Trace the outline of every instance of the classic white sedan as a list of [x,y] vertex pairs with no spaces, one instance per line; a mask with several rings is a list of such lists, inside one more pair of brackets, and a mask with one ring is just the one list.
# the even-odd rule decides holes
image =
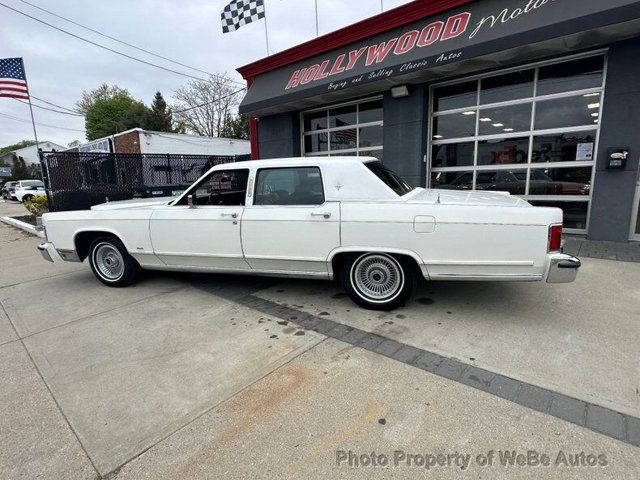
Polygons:
[[540,281],[563,283],[574,281],[581,261],[561,252],[562,210],[533,207],[522,199],[500,192],[462,192],[413,188],[375,158],[335,157],[331,158],[294,158],[242,162],[215,166],[178,198],[116,202],[95,206],[89,211],[74,211],[44,214],[43,220],[47,241],[38,247],[46,260],[88,261],[96,277],[107,286],[122,287],[134,283],[141,269],[254,274],[331,279],[339,278],[353,301],[365,308],[388,310],[401,306],[411,297],[419,275],[429,280]]

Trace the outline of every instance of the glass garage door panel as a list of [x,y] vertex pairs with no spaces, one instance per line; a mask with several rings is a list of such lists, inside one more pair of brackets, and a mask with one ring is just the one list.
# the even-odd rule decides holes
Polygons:
[[301,137],[302,148],[305,156],[371,156],[382,159],[383,153],[383,101],[381,97],[375,97],[366,100],[302,112],[301,117],[301,127],[303,131]]
[[592,180],[595,168],[604,86],[605,55],[597,54],[526,67],[520,70],[499,72],[433,88],[430,144],[430,184],[432,188],[467,190],[505,191],[522,197],[534,204],[558,207],[565,212],[565,227],[573,233],[583,233],[587,226],[589,208],[593,190]]

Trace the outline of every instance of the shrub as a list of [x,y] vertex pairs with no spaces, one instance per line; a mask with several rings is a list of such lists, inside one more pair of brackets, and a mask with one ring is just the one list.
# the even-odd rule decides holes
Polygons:
[[44,196],[34,196],[24,202],[24,206],[29,212],[37,217],[39,217],[44,213],[48,212],[47,198]]

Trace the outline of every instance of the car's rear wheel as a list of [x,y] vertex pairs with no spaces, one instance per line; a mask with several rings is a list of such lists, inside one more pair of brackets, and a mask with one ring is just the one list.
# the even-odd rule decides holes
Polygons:
[[33,195],[26,195],[22,198],[22,202],[25,202],[30,201],[33,197]]
[[366,253],[358,256],[354,256],[344,263],[341,274],[344,287],[352,300],[363,308],[388,311],[403,306],[410,298],[414,290],[416,283],[415,271],[410,260],[384,253]]
[[96,238],[92,243],[89,249],[89,262],[92,270],[96,277],[104,284],[113,287],[123,287],[131,285],[137,280],[139,268],[136,262],[128,253],[121,241],[114,237],[105,237]]

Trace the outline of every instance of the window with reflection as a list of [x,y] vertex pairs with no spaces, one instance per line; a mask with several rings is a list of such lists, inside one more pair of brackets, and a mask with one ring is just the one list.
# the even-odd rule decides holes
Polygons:
[[598,123],[600,111],[600,96],[588,96],[581,95],[577,96],[558,98],[550,100],[537,101],[536,109],[535,130],[545,130],[579,126],[591,126]]
[[432,188],[459,190],[473,190],[474,175],[474,171],[465,171],[463,172],[432,172],[431,183]]
[[[431,187],[464,190],[502,191],[525,197],[529,201],[547,201],[553,196],[553,205],[560,204],[565,212],[566,228],[580,231],[586,228],[587,214],[593,190],[592,177],[598,148],[597,143],[604,92],[604,77],[605,55],[600,54],[516,70],[494,73],[475,79],[433,88],[432,93],[433,112],[430,127],[431,153],[430,157]],[[494,166],[513,166],[513,168],[491,168]]]
[[531,127],[532,103],[531,103],[484,109],[480,110],[479,135],[492,135],[516,132],[530,131]]
[[532,163],[551,163],[585,161],[592,161],[595,154],[595,146],[597,131],[582,132],[564,133],[551,135],[539,136],[534,137],[533,144]]
[[436,140],[462,138],[475,136],[476,132],[476,112],[472,111],[468,112],[450,114],[434,117],[433,121],[434,127],[434,134],[433,138]]
[[356,125],[357,121],[357,109],[355,105],[348,106],[329,110],[329,124],[330,128],[342,127]]
[[478,81],[473,81],[464,83],[437,88],[434,92],[434,111],[443,111],[475,106],[477,105],[478,85]]
[[370,126],[366,127],[360,128],[359,133],[359,147],[364,148],[378,146],[382,146],[383,142],[383,126]]
[[358,109],[359,110],[358,123],[361,124],[375,122],[379,122],[383,121],[383,103],[382,98],[378,100],[372,101],[359,104]]
[[508,192],[514,195],[525,195],[526,191],[527,175],[527,170],[499,170],[495,171],[478,171],[476,181],[476,190],[493,191],[501,191]]
[[492,140],[487,140],[478,142],[478,165],[495,165],[518,164],[524,164],[528,163],[529,142],[529,137],[525,138],[515,138]]
[[602,87],[604,78],[604,56],[598,56],[578,60],[546,66],[539,69],[539,75],[537,96]]
[[481,104],[489,104],[533,97],[534,91],[534,86],[535,70],[530,70],[520,71],[487,78],[481,80],[480,101]]
[[376,152],[374,156],[381,157],[383,148],[383,98],[376,98],[302,113],[301,117],[303,153],[307,156],[360,156],[365,150],[369,154]]
[[438,145],[434,145],[432,149],[432,165],[435,167],[450,167],[473,166],[474,162],[475,148],[475,142],[467,142],[463,143]]
[[592,167],[582,167],[580,168],[557,168],[535,169],[531,169],[530,186],[529,195],[540,195],[547,196],[554,195],[577,196],[588,196],[591,192]]

